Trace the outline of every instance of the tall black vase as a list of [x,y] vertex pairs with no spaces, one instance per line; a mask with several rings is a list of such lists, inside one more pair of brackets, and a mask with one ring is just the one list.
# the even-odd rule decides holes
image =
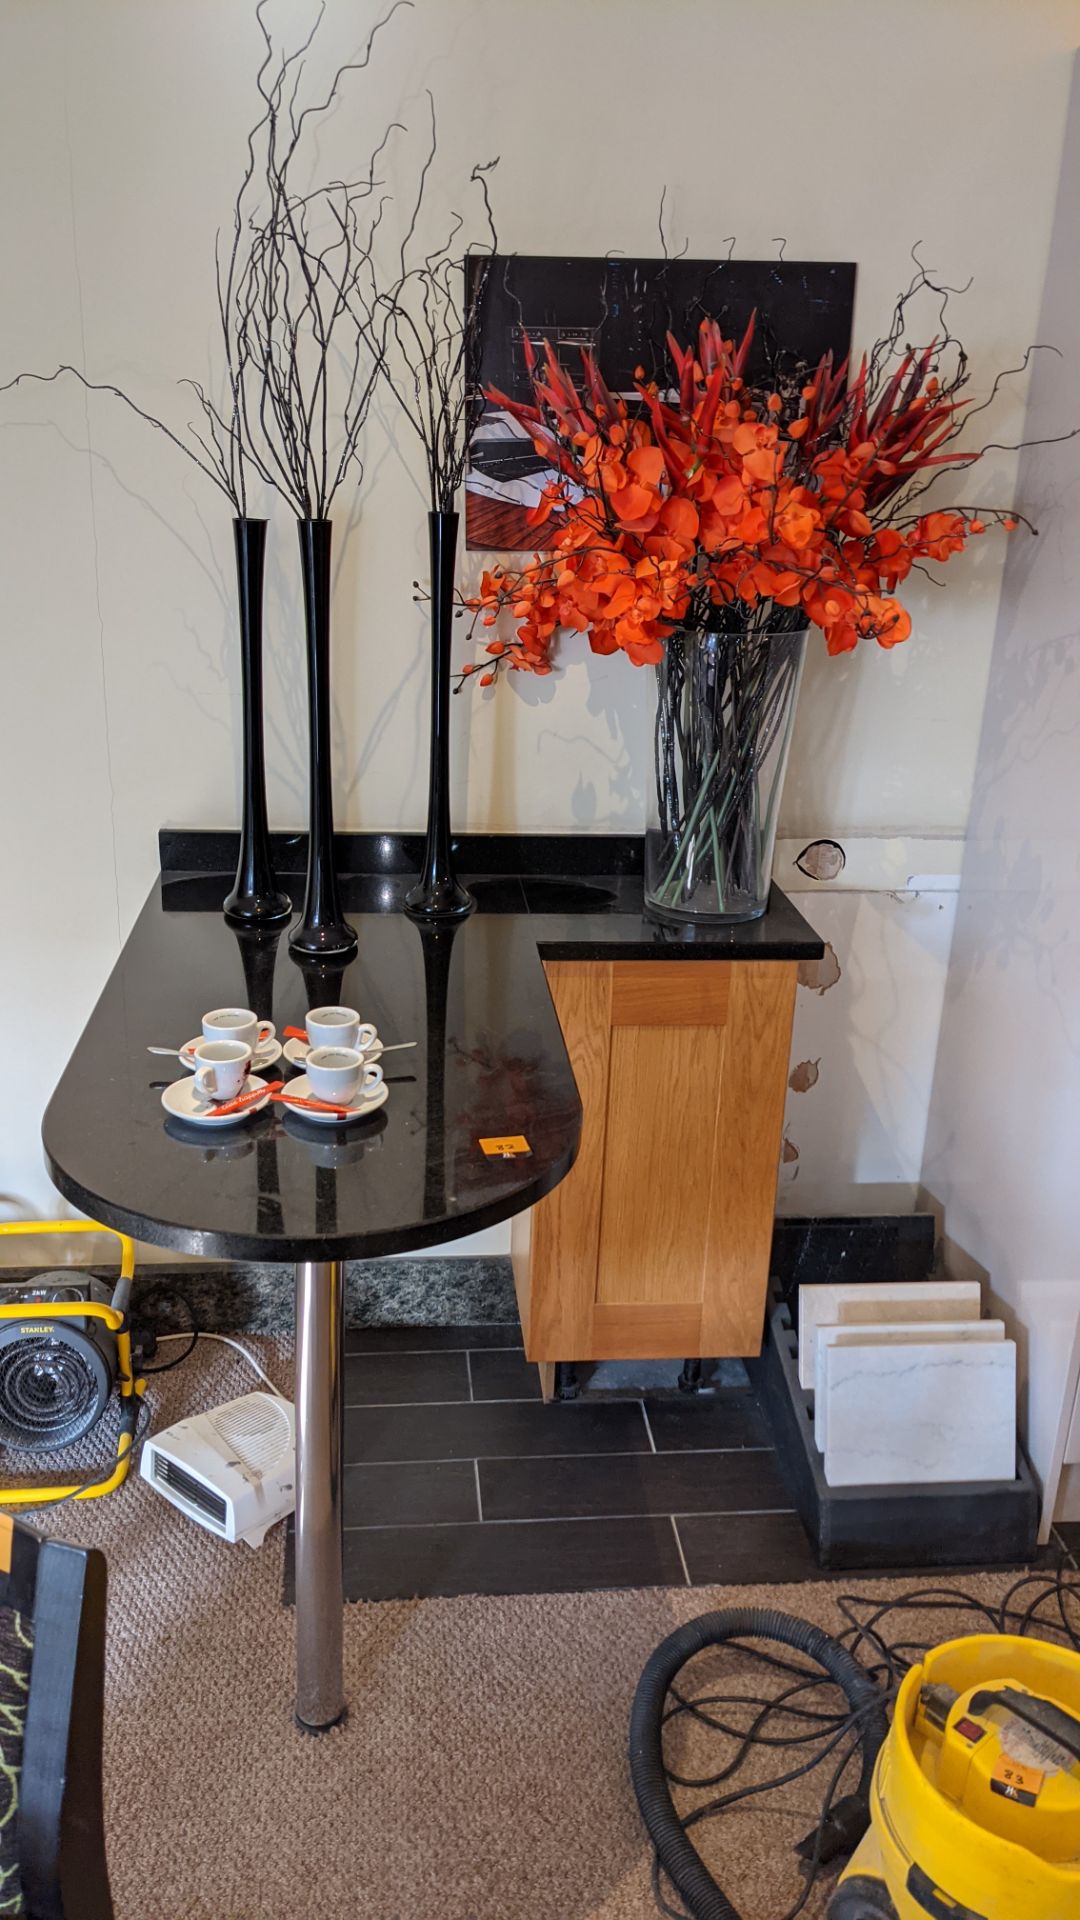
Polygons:
[[292,904],[288,895],[279,888],[271,860],[266,803],[263,721],[262,640],[263,580],[267,522],[259,519],[238,518],[233,521],[240,621],[243,725],[243,792],[239,858],[234,886],[224,903],[225,917],[234,924],[255,928],[279,924],[291,916]]
[[456,880],[451,847],[449,775],[449,725],[451,650],[455,561],[459,514],[455,512],[431,512],[429,518],[432,642],[431,657],[431,715],[427,835],[421,876],[405,897],[405,910],[416,919],[428,921],[456,921],[468,915],[476,904],[471,894]]
[[282,929],[278,927],[263,930],[237,927],[235,933],[244,979],[243,997],[239,1004],[251,1009],[260,1020],[272,1020],[274,1009],[274,992],[277,956]]
[[304,591],[309,715],[309,839],[306,889],[301,919],[290,935],[290,950],[298,956],[321,958],[355,953],[358,938],[342,912],[334,861],[331,766],[330,623],[332,522],[307,519],[298,522]]
[[[448,1043],[450,1023],[450,989],[453,947],[458,931],[456,923],[427,923],[418,928],[423,957],[425,997],[425,1142],[424,1219],[443,1218],[448,1210],[448,1188],[446,1108]],[[460,974],[457,984],[460,993]]]

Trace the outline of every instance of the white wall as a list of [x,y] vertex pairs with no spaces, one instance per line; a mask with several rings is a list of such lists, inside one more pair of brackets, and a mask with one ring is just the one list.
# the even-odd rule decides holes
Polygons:
[[[932,885],[909,885],[919,872],[912,863],[900,887],[889,886],[885,874],[856,886],[814,887],[780,859],[776,875],[827,945],[825,965],[803,969],[797,994],[778,1199],[780,1213],[805,1215],[909,1212],[917,1205],[956,898],[955,883],[944,875]],[[880,852],[880,842],[847,841],[848,856]]]
[[[736,231],[743,255],[769,254],[784,232],[788,254],[859,261],[858,341],[875,336],[910,270],[908,247],[955,280],[976,276],[962,316],[979,386],[1035,335],[1080,0],[817,0],[544,0],[422,0],[388,29],[374,87],[355,87],[322,144],[322,165],[355,160],[392,113],[419,122],[423,87],[437,91],[444,137],[439,172],[449,183],[498,151],[495,203],[504,247],[525,252],[654,251],[660,184],[666,181],[674,234],[708,255]],[[29,388],[0,400],[0,580],[5,674],[2,1005],[18,1013],[7,1056],[23,1096],[0,1120],[0,1186],[20,1209],[52,1206],[36,1136],[42,1107],[154,871],[160,823],[223,824],[237,818],[239,697],[227,511],[193,471],[109,401],[58,388]],[[212,236],[228,215],[250,117],[256,49],[251,0],[194,0],[172,8],[122,0],[0,0],[1,256],[5,263],[0,372],[72,358],[96,378],[116,378],[175,423],[187,417],[174,377],[213,378]],[[805,677],[784,824],[791,836],[960,833],[965,823],[999,587],[1000,545],[955,563],[949,593],[915,592],[916,635],[905,648],[829,662],[817,647]],[[368,827],[418,824],[424,811],[425,641],[409,585],[423,567],[423,505],[411,452],[386,413],[371,423],[365,492],[340,501],[335,674],[339,819]],[[639,827],[644,779],[643,680],[622,662],[584,660],[579,647],[563,676],[455,705],[458,820],[473,827]],[[268,620],[271,806],[278,825],[301,823],[303,708],[294,532],[279,511],[273,532]],[[356,45],[375,8],[329,0],[319,47],[323,72]],[[291,40],[312,15],[306,0],[279,0],[271,15]],[[1009,459],[996,456],[984,483],[1000,499],[1011,491]],[[1000,439],[1014,438],[1017,406],[1002,409]]]
[[[1022,457],[1020,492],[1046,530],[1033,550],[1012,549],[1005,575],[982,731],[928,1132],[924,1177],[929,1194],[943,1208],[951,1262],[959,1269],[974,1265],[988,1274],[992,1297],[1009,1319],[1022,1345],[1027,1430],[1035,1464],[1052,1494],[1064,1442],[1063,1400],[1080,1305],[1080,1236],[1077,1223],[1080,1087],[1080,439],[1028,451]],[[1080,366],[1076,330],[1080,291],[1080,76],[1078,70],[1039,334],[1066,338],[1071,349],[1064,362],[1039,368],[1032,383],[1027,434],[1034,439],[1080,423]],[[1073,1485],[1072,1514],[1080,1517],[1080,1486]]]

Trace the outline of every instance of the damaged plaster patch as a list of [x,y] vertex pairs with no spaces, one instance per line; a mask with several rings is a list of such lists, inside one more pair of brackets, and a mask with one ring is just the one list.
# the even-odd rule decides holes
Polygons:
[[806,960],[799,962],[797,976],[798,984],[823,994],[833,987],[841,979],[841,971],[834,948],[830,942],[826,942],[824,955],[818,960]]
[[794,1168],[789,1178],[789,1184],[798,1177],[799,1150],[785,1134],[782,1142],[781,1157],[781,1168]]
[[808,877],[820,881],[828,881],[836,878],[846,865],[846,852],[839,843],[830,839],[820,839],[808,844],[795,859],[794,865]]
[[808,1091],[817,1084],[819,1077],[820,1057],[816,1060],[805,1060],[798,1063],[793,1069],[789,1077],[788,1085],[791,1092],[802,1093]]

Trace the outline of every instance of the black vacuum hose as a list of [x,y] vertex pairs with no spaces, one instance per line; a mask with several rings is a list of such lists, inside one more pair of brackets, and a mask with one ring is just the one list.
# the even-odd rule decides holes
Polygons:
[[662,1752],[663,1715],[668,1691],[680,1669],[699,1651],[731,1640],[750,1638],[778,1642],[807,1655],[842,1689],[853,1711],[861,1713],[862,1773],[854,1797],[867,1805],[874,1764],[888,1727],[884,1692],[845,1648],[821,1629],[804,1620],[771,1609],[732,1608],[703,1615],[672,1632],[653,1653],[641,1676],[633,1704],[630,1729],[630,1769],[640,1810],[662,1866],[696,1920],[739,1920],[739,1915],[721,1890],[683,1829],[670,1792]]

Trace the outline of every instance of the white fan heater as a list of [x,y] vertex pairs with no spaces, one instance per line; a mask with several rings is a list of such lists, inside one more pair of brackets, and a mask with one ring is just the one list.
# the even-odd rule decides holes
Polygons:
[[175,1506],[205,1528],[228,1541],[244,1540],[253,1548],[261,1545],[269,1528],[293,1512],[295,1504],[295,1419],[293,1403],[270,1392],[256,1391],[184,1420],[146,1439],[141,1458],[141,1476]]

